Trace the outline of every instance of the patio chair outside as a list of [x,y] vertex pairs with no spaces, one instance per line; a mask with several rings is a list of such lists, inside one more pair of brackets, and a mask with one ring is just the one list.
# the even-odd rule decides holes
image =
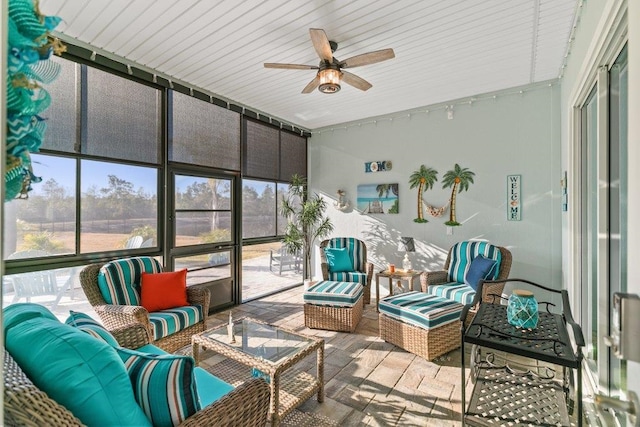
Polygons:
[[270,269],[273,273],[275,267],[277,267],[279,275],[282,275],[282,270],[293,270],[297,272],[301,271],[301,260],[302,258],[300,253],[292,254],[288,252],[285,246],[281,246],[278,250],[270,250]]
[[[56,308],[65,291],[66,285],[59,286],[57,280],[56,273],[50,270],[44,271],[23,273],[7,276],[6,279],[12,286],[14,291],[14,296],[11,302],[12,304],[24,299],[29,303],[33,297],[50,296],[56,297],[51,306],[52,311]],[[8,256],[7,259],[21,259],[45,257],[51,254],[41,250],[25,250],[16,252]]]

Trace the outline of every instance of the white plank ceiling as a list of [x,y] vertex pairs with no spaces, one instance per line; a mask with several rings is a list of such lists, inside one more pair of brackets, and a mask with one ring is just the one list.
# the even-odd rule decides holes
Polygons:
[[[64,20],[56,30],[66,39],[90,45],[98,52],[183,83],[309,130],[425,106],[499,90],[558,78],[569,47],[569,40],[580,0],[313,0],[40,0],[40,8],[45,15],[59,15]],[[366,93],[345,84],[337,94],[301,93],[306,84],[315,77],[316,70],[264,69],[263,62],[275,62],[318,65],[319,60],[309,37],[309,28],[323,28],[331,40],[339,44],[335,57],[345,59],[354,55],[385,48],[394,48],[395,59],[348,70],[374,84]]]

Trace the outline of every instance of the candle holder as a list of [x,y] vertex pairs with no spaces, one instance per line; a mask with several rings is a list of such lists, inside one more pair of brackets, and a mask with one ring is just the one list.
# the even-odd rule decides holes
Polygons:
[[538,309],[538,304],[532,292],[525,290],[514,290],[508,300],[507,311],[507,319],[510,324],[518,328],[529,329],[535,329],[537,326],[539,318]]
[[232,315],[232,313],[230,310],[229,317],[229,322],[227,326],[228,335],[229,341],[232,344],[236,343],[236,341],[234,331],[234,327]]

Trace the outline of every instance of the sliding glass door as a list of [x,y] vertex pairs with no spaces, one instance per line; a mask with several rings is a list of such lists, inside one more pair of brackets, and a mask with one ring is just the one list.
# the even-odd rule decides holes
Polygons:
[[626,389],[626,365],[612,356],[609,348],[603,345],[603,337],[610,334],[612,298],[613,293],[626,291],[627,274],[626,270],[627,238],[627,110],[627,56],[625,47],[612,66],[601,69],[596,83],[584,102],[580,112],[580,145],[581,207],[579,217],[580,222],[581,322],[586,342],[585,360],[595,385],[599,387],[601,392],[609,392],[614,395]]

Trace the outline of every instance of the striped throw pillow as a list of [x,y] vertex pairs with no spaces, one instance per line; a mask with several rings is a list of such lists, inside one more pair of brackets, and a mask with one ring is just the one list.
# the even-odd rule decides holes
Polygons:
[[104,341],[113,347],[118,347],[119,345],[115,338],[102,324],[85,313],[77,312],[70,310],[70,316],[66,319],[65,323],[93,336]]
[[160,273],[162,269],[160,264],[155,258],[144,256],[117,260],[109,262],[101,267],[98,276],[98,283],[100,291],[107,304],[126,305],[140,305],[140,298],[141,276],[142,272],[151,273]]
[[178,425],[199,410],[199,400],[197,394],[194,372],[195,363],[193,357],[168,354],[164,355],[154,355],[123,348],[117,348],[118,353],[124,363],[129,375],[137,402],[154,426],[167,427]]

